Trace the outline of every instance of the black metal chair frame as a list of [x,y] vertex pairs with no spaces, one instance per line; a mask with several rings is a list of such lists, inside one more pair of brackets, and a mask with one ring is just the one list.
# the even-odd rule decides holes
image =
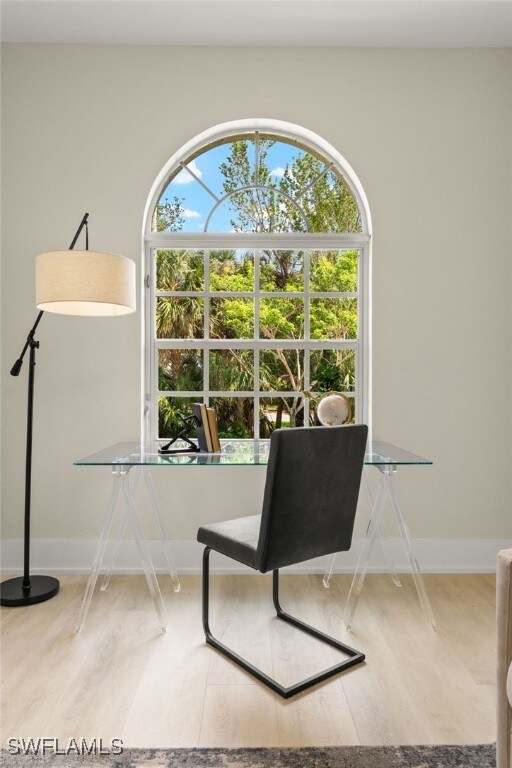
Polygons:
[[279,601],[279,569],[273,570],[273,602],[277,617],[306,633],[347,654],[349,658],[340,663],[289,687],[285,687],[220,642],[212,635],[209,625],[209,560],[211,548],[206,546],[203,554],[202,619],[206,643],[220,652],[283,698],[288,699],[364,661],[365,655],[283,611]]

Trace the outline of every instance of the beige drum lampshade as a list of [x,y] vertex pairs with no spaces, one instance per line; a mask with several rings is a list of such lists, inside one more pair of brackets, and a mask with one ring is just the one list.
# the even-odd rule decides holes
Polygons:
[[135,263],[125,256],[103,252],[72,250],[44,252],[36,256],[36,304],[40,310],[57,313],[75,315],[92,315],[99,316],[128,314],[135,311]]

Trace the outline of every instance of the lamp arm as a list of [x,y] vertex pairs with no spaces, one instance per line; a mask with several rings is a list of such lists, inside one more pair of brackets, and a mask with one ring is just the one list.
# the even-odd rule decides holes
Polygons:
[[[87,221],[90,214],[86,213],[85,214],[73,239],[69,247],[69,250],[73,250],[76,243],[84,226],[88,227],[87,226]],[[86,250],[88,250],[88,230],[86,230]]]
[[[11,376],[18,376],[21,370],[23,359],[27,349],[34,338],[35,332],[44,312],[41,309],[28,335],[19,358],[15,362],[10,371]],[[86,250],[88,250],[88,231],[87,226],[89,213],[85,213],[85,214],[69,247],[69,250],[73,250],[76,243],[81,233],[82,229],[86,226]]]
[[10,373],[13,376],[18,376],[20,372],[23,363],[23,359],[27,349],[34,337],[35,332],[43,314],[43,310],[40,310],[35,321],[33,326],[28,335],[19,358],[16,361],[12,367]]

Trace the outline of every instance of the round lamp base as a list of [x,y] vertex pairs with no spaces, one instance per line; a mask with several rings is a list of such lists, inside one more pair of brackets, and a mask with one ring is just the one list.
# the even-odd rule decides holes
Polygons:
[[23,577],[18,577],[7,580],[0,584],[0,605],[14,607],[31,605],[45,601],[55,596],[59,591],[60,584],[56,578],[48,576],[30,576],[30,588],[23,588]]

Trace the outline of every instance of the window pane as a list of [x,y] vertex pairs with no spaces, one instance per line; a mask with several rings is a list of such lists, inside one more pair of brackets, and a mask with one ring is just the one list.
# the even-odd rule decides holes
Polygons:
[[202,298],[177,297],[158,297],[156,307],[156,331],[158,339],[173,339],[204,338],[204,302]]
[[290,299],[284,298],[264,298],[260,300],[260,337],[270,339],[296,339],[304,337],[304,303],[302,299]]
[[209,386],[211,391],[248,391],[254,389],[254,352],[250,350],[211,350],[209,354]]
[[[342,233],[362,232],[361,217],[355,199],[344,180],[332,171],[329,171],[301,197],[300,202],[309,220],[310,231],[316,233],[321,232]],[[306,172],[305,179],[309,178],[310,173]]]
[[[174,177],[164,190],[155,210],[152,223],[152,231],[170,231],[203,232],[206,219],[213,204],[213,199],[209,192],[185,169],[181,169]],[[200,158],[190,162],[187,166],[201,178],[204,165],[204,160]]]
[[254,300],[246,298],[212,298],[210,301],[210,337],[219,339],[228,338],[236,339],[253,338],[254,332]]
[[280,251],[272,250],[266,250],[261,252],[260,257],[260,290],[264,292],[277,291],[291,291],[302,292],[304,289],[304,276],[303,251],[285,250]]
[[264,391],[301,391],[304,386],[304,350],[262,350],[260,353],[260,389]]
[[[315,414],[315,404],[310,400],[310,425],[319,425],[318,421]],[[351,424],[355,423],[355,397],[347,397],[350,404],[352,416],[350,421],[346,422],[347,424]],[[313,392],[312,395],[322,394]]]
[[345,392],[355,390],[355,350],[344,349],[340,350],[328,350],[310,351],[310,373],[311,389],[319,392],[336,391]]
[[252,251],[236,250],[218,250],[210,252],[210,287],[211,291],[254,291],[254,255]]
[[169,350],[159,349],[158,354],[158,370],[159,390],[190,391],[201,391],[203,387],[203,350]]
[[202,251],[179,250],[158,250],[156,254],[156,291],[192,291],[204,289],[204,259]]
[[[357,232],[361,231],[361,217],[355,200],[345,180],[333,170],[324,172],[329,161],[314,150],[309,151],[295,140],[268,134],[259,134],[259,165],[257,179],[255,164],[255,138],[252,132],[236,137],[229,137],[207,147],[193,159],[184,158],[184,164],[192,173],[183,168],[176,169],[166,185],[155,209],[152,224],[153,231],[176,231],[199,232],[204,230],[209,216],[208,230],[216,232]],[[215,203],[213,195],[223,201],[213,210]]]
[[280,428],[304,426],[304,402],[302,397],[295,398],[260,398],[260,405],[259,421],[260,429],[260,437],[264,438],[268,438],[276,428]]
[[[160,438],[169,438],[173,437],[185,427],[178,415],[188,416],[192,414],[192,404],[196,402],[203,402],[202,398],[159,397],[158,402],[158,434]],[[195,428],[192,423],[189,428],[188,436],[195,439]]]
[[312,339],[357,339],[357,299],[335,299],[317,298],[310,301],[310,335]]
[[252,438],[254,435],[254,402],[253,398],[210,398],[210,405],[215,408],[216,414],[219,437],[224,438]]
[[272,184],[272,188],[261,187],[257,189],[240,189],[232,194],[221,203],[213,213],[209,222],[208,231],[215,232],[256,232],[260,233],[287,232],[305,232],[308,228],[306,219],[302,214],[299,208],[286,197]]
[[203,162],[200,156],[197,160],[199,169],[204,172],[201,179],[218,197],[222,197],[231,189],[232,185],[236,183],[235,179],[231,178],[232,172],[236,169],[237,178],[248,183],[253,183],[254,151],[253,134],[241,137],[234,141],[224,141],[216,146],[207,149]]
[[298,146],[296,142],[292,140],[288,142],[281,137],[277,137],[276,135],[260,133],[260,182],[265,184],[272,183],[279,187],[287,177],[286,171],[289,171],[297,161],[302,161],[307,154],[305,150]]
[[321,292],[357,292],[358,251],[331,251],[323,250],[310,252],[310,290]]

